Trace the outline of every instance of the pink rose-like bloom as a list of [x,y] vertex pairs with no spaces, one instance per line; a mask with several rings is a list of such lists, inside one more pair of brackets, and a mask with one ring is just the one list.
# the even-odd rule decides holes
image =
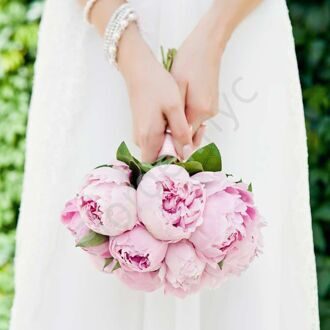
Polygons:
[[190,238],[190,240],[196,248],[200,257],[214,268],[219,267],[217,264],[221,262],[222,272],[238,273],[242,270],[246,268],[253,258],[260,250],[261,240],[260,229],[262,222],[254,204],[252,193],[248,191],[247,184],[231,182],[222,172],[215,173],[203,172],[195,175],[194,178],[203,182],[206,186],[207,201],[205,207],[203,217],[203,223]]
[[127,175],[129,179],[131,175],[131,171],[128,165],[125,163],[116,159],[115,159],[110,163],[112,164],[112,168],[120,170],[126,173],[126,175]]
[[162,286],[162,281],[158,271],[146,272],[142,272],[126,271],[121,268],[115,271],[115,275],[124,283],[130,288],[135,290],[139,290],[147,292],[151,292],[156,290]]
[[209,265],[211,264],[206,264],[206,265],[202,278],[202,286],[208,287],[213,289],[218,287],[224,283],[228,278],[227,274],[225,274],[221,268],[218,265],[214,266]]
[[135,228],[120,235],[119,236],[111,237],[109,246],[111,255],[119,261],[123,270],[141,272],[151,272],[160,269],[167,250],[167,243],[157,240],[141,225],[137,225]]
[[104,235],[115,236],[133,228],[137,221],[136,204],[136,190],[130,186],[129,177],[130,173],[125,166],[120,163],[112,167],[102,167],[94,170],[88,175],[81,191],[78,197],[80,215],[88,227],[94,231]]
[[228,252],[226,257],[223,262],[222,271],[225,274],[233,274],[237,275],[244,271],[257,255],[261,253],[261,250],[263,246],[263,242],[260,229],[266,225],[262,221],[253,221],[249,221],[246,225],[246,234],[244,239],[233,244]]
[[[81,219],[77,203],[77,199],[72,199],[66,203],[64,210],[62,211],[61,218],[62,222],[72,234],[75,238],[76,244],[82,239],[92,232],[85,224],[83,220]],[[106,240],[105,242],[97,246],[82,248],[87,252],[93,255],[101,257],[106,258],[110,257],[109,246],[109,240]]]
[[205,268],[205,263],[199,259],[193,246],[192,243],[186,240],[182,240],[182,241],[169,245],[165,260],[166,267],[165,282],[165,293],[171,293],[176,296],[183,298],[187,295],[197,291],[201,288],[203,272]]
[[202,217],[205,201],[205,194],[203,186],[201,183],[191,178],[186,170],[179,166],[175,165],[162,165],[153,168],[144,175],[137,189],[137,195],[138,215],[140,220],[152,234],[157,239],[175,242],[181,239],[189,237],[203,221]]
[[87,186],[92,184],[105,183],[110,183],[125,184],[130,185],[130,179],[131,171],[128,166],[128,165],[118,160],[114,160],[111,165],[105,166],[100,167],[93,170],[89,173],[86,176],[81,189],[82,190]]

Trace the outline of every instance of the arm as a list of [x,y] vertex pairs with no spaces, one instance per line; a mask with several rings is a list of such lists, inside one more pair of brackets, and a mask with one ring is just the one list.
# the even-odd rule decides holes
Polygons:
[[172,73],[180,88],[182,98],[186,106],[186,114],[189,124],[193,126],[195,132],[204,121],[216,115],[218,111],[219,76],[221,57],[228,41],[232,33],[240,23],[262,0],[214,0],[211,6],[207,12],[202,18],[198,24],[179,49],[172,68]]
[[[173,77],[162,66],[157,60],[141,36],[139,32],[136,24],[130,24],[124,33],[119,43],[118,56],[118,67],[125,80],[131,104],[133,119],[135,141],[141,149],[142,153],[142,160],[151,162],[155,160],[162,146],[164,139],[167,126],[171,129],[177,152],[182,157],[191,152],[192,148],[192,133],[187,121],[184,110],[184,105],[180,95],[179,89]],[[93,25],[95,25],[101,36],[103,36],[106,26],[112,14],[124,1],[120,0],[113,0],[109,1],[99,0],[93,7],[90,18]],[[78,0],[84,6],[87,0]]]

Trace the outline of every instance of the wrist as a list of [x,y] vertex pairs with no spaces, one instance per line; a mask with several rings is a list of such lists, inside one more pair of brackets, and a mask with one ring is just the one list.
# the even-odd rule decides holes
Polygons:
[[111,1],[97,1],[93,7],[90,14],[90,21],[96,28],[101,36],[103,37],[107,25],[111,16],[118,7],[124,3],[124,1],[122,0],[115,0]]
[[224,10],[221,6],[221,1],[214,0],[211,6],[208,11],[205,15],[203,19],[207,22],[208,30],[208,35],[212,42],[216,44],[220,51],[223,51],[227,43],[230,38],[235,26],[231,15]]
[[121,73],[126,81],[127,85],[132,85],[135,80],[139,80],[139,73],[140,71],[148,68],[143,68],[144,63],[148,62],[147,58],[152,58],[153,56],[151,51],[148,46],[143,39],[136,24],[129,24],[131,25],[127,28],[119,42],[117,58],[117,62],[118,68]]

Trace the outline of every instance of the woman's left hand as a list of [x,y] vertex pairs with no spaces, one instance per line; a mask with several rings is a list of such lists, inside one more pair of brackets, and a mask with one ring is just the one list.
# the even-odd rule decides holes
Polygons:
[[194,144],[198,145],[202,137],[199,131],[198,131],[202,123],[216,115],[218,111],[219,93],[219,76],[220,64],[223,51],[223,44],[220,39],[220,35],[216,35],[213,22],[209,15],[205,15],[196,27],[184,42],[175,56],[171,71],[172,74],[179,86],[185,107],[186,116],[189,123],[192,127],[195,138]]

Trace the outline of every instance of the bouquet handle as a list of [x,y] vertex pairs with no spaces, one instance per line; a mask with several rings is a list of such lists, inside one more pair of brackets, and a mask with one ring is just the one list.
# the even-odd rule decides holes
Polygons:
[[158,155],[158,157],[165,156],[172,156],[178,158],[180,158],[179,157],[175,149],[172,136],[170,132],[166,132],[165,137],[162,148],[161,149]]

